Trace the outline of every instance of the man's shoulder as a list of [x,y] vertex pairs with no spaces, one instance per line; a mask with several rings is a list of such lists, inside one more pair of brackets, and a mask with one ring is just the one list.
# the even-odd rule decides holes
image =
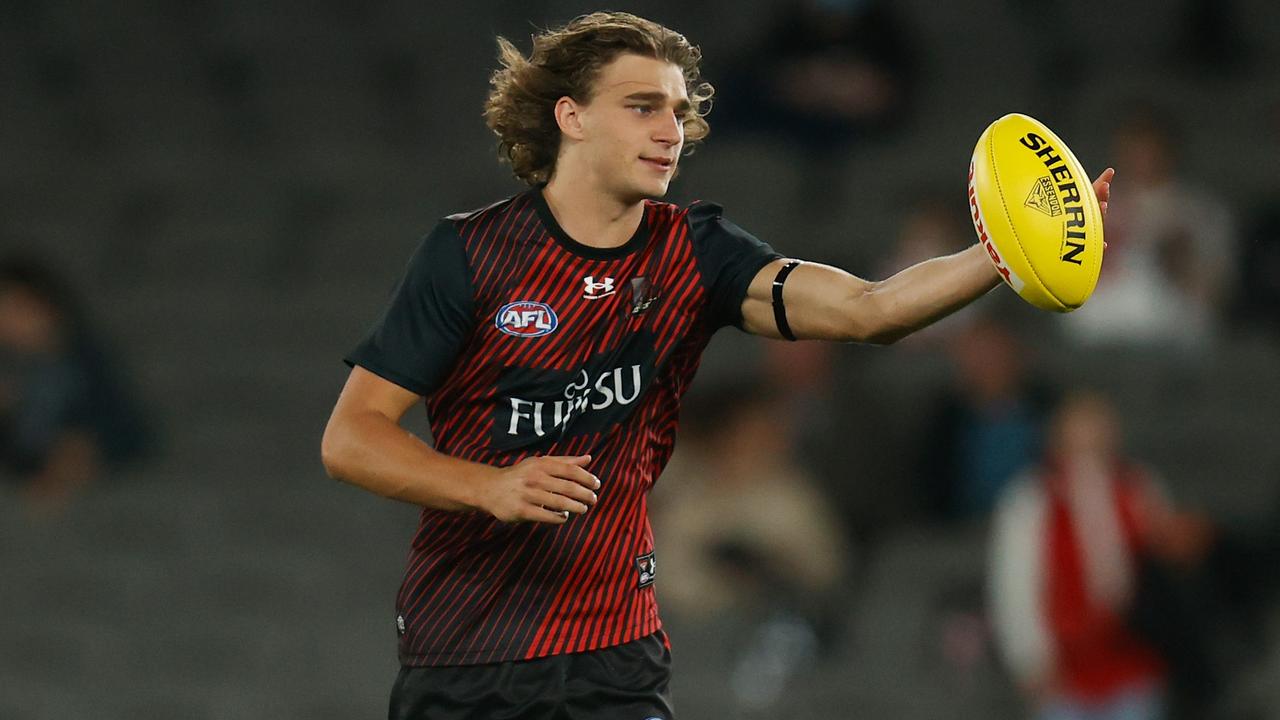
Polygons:
[[695,243],[702,246],[735,245],[742,240],[756,241],[752,235],[725,216],[725,209],[720,203],[704,200],[695,200],[678,210],[688,226]]
[[489,204],[475,209],[458,212],[445,216],[442,222],[452,223],[456,227],[490,218],[510,212],[526,209],[531,205],[528,201],[529,190],[500,199]]
[[680,204],[656,200],[646,200],[647,217],[651,232],[665,233],[667,228],[683,226],[696,244],[718,235],[724,223],[723,207],[716,203],[703,200],[694,200],[685,204]]
[[704,222],[720,217],[723,213],[723,207],[716,203],[698,199],[683,205],[657,200],[647,200],[646,204],[652,214],[677,220],[684,219],[691,223]]

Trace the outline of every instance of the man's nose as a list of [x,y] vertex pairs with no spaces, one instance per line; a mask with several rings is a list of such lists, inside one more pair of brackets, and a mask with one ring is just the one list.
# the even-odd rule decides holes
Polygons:
[[653,140],[670,145],[678,144],[683,139],[683,124],[674,112],[662,113],[662,114],[657,126],[654,131]]

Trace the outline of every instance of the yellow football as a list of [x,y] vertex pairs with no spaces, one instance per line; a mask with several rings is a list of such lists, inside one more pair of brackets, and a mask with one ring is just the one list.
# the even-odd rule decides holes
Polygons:
[[1023,299],[1042,309],[1067,313],[1081,306],[1094,291],[1103,259],[1103,225],[1101,211],[1088,174],[1063,141],[1043,124],[1030,117],[1014,113],[996,120],[979,137],[969,169],[968,198],[976,234],[1003,278]]

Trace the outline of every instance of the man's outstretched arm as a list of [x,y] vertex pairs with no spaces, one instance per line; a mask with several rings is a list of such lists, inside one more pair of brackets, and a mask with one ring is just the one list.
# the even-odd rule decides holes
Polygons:
[[[866,281],[840,269],[815,263],[802,263],[786,278],[783,293],[787,322],[796,338],[890,344],[962,308],[1000,283],[1000,278],[983,247],[975,244],[964,251],[916,264],[882,281]],[[777,260],[767,265],[753,278],[742,306],[743,326],[750,333],[776,338],[782,337],[774,318],[773,281],[787,260]],[[1110,183],[1115,171],[1107,168],[1093,184],[1104,214],[1110,197]]]
[[[788,324],[796,338],[890,344],[970,303],[1000,283],[999,275],[982,247],[975,245],[959,253],[926,261],[908,268],[883,281],[868,281],[831,266],[806,262],[795,268],[785,282],[783,296]],[[776,338],[782,337],[775,322],[771,284],[786,261],[778,260],[764,267],[752,282],[743,305],[744,329],[755,334]]]

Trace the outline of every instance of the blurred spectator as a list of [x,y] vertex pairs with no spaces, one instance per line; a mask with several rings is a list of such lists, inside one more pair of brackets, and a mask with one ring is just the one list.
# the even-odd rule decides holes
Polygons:
[[[834,364],[834,351],[837,347],[830,343],[788,343],[772,342],[763,344],[760,370],[770,385],[787,389],[784,397],[778,399],[778,413],[787,418],[787,431],[791,433],[787,446],[792,453],[812,457],[811,453],[823,453],[829,450],[829,440],[843,435],[838,424],[839,396],[835,389]],[[805,468],[829,476],[829,465],[810,462]]]
[[1051,400],[1051,390],[1027,371],[1026,350],[1012,329],[992,316],[975,318],[950,341],[948,349],[956,374],[953,386],[936,401],[933,417],[925,436],[919,477],[926,511],[934,520],[955,521],[987,516],[1010,478],[1037,458],[1041,452],[1042,428]]
[[145,448],[146,434],[139,410],[116,378],[104,352],[91,337],[79,307],[57,274],[41,263],[21,258],[0,259],[0,463],[21,485],[34,510],[56,510],[68,503],[75,493],[110,466],[139,456]]
[[850,144],[897,129],[909,111],[915,88],[916,62],[915,49],[907,26],[896,17],[889,0],[790,0],[778,7],[774,18],[762,25],[768,33],[759,43],[745,49],[721,82],[716,97],[716,128],[727,133],[737,130],[763,132],[797,144],[808,164],[801,199],[817,204],[840,196],[842,172]]
[[1166,717],[1164,696],[1169,660],[1152,638],[1136,629],[1135,597],[1143,597],[1143,613],[1152,613],[1151,596],[1142,592],[1147,558],[1188,566],[1202,560],[1212,538],[1207,522],[1175,512],[1165,501],[1150,473],[1120,454],[1118,422],[1110,405],[1100,395],[1081,394],[1070,397],[1054,416],[1046,459],[1003,495],[994,523],[989,592],[995,635],[1009,668],[1037,710],[1037,718],[1153,720]]
[[[906,268],[927,260],[961,251],[975,242],[974,232],[962,204],[957,203],[953,193],[922,193],[907,202],[907,211],[903,216],[891,251],[874,276],[886,278]],[[896,345],[899,349],[933,351],[939,343],[956,334],[965,325],[955,318],[935,324],[918,331]]]
[[725,91],[717,94],[720,120],[729,124],[768,131],[806,143],[817,152],[830,152],[836,145],[894,127],[908,109],[914,85],[915,59],[906,27],[891,11],[891,4],[882,0],[793,0],[779,7],[762,44],[747,51],[727,80]]
[[953,193],[926,193],[919,194],[907,203],[907,210],[902,217],[898,234],[891,252],[879,275],[885,277],[912,265],[934,258],[963,250],[976,241],[963,204],[957,203]]
[[653,517],[660,561],[674,581],[660,588],[664,609],[685,620],[696,621],[731,612],[750,620],[753,626],[741,646],[732,684],[740,705],[760,709],[780,699],[788,679],[820,650],[820,642],[833,637],[824,627],[833,619],[834,601],[849,562],[845,532],[817,485],[796,459],[792,446],[791,414],[784,398],[757,382],[741,382],[695,393],[686,408],[680,447],[655,493]]
[[1118,174],[1106,224],[1108,247],[1097,289],[1087,306],[1063,318],[1069,335],[1083,344],[1101,343],[1180,346],[1184,348],[1203,348],[1211,341],[1221,319],[1224,301],[1233,284],[1235,238],[1232,214],[1217,196],[1182,177],[1178,164],[1178,139],[1167,116],[1152,107],[1144,106],[1130,112],[1117,126],[1112,154]]

